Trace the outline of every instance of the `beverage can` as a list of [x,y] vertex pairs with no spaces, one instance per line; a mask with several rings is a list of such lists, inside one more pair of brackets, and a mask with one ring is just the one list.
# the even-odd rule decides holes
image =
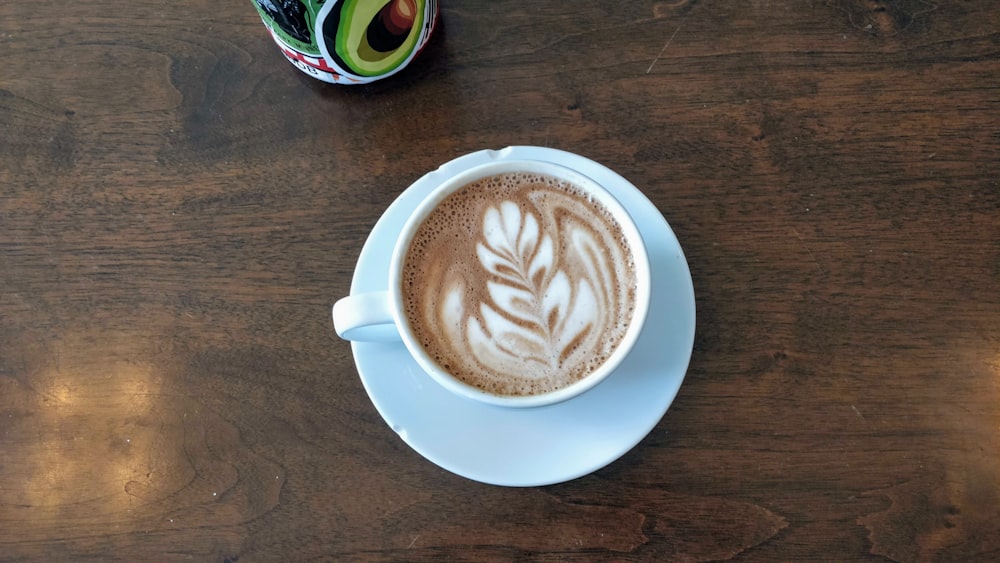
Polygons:
[[256,8],[276,44],[287,59],[303,72],[325,82],[341,84],[363,84],[387,77],[404,68],[423,48],[433,32],[438,14],[438,0],[253,0]]

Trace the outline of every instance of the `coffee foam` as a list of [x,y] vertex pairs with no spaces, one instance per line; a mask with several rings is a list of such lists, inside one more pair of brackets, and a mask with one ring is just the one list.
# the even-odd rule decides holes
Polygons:
[[474,181],[446,197],[426,218],[411,241],[401,278],[404,307],[411,329],[424,349],[443,369],[459,379],[492,394],[507,396],[535,395],[559,389],[587,376],[605,361],[621,342],[634,311],[636,280],[632,256],[622,230],[610,213],[582,189],[556,178],[533,173],[505,173]]

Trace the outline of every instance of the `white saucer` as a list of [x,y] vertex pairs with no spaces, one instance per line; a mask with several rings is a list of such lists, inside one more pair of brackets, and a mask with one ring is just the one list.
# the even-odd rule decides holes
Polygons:
[[364,386],[378,412],[409,446],[438,466],[475,481],[506,486],[531,486],[553,484],[586,475],[618,459],[647,435],[664,415],[682,383],[692,351],[695,325],[695,299],[689,268],[677,239],[656,207],[633,185],[613,171],[584,157],[558,150],[538,147],[509,147],[500,151],[481,151],[455,159],[419,179],[398,197],[375,225],[362,250],[352,284],[352,293],[387,289],[389,260],[397,235],[411,210],[443,177],[495,159],[528,159],[552,161],[573,168],[599,182],[615,195],[633,217],[647,245],[652,273],[653,292],[646,325],[632,352],[610,377],[593,389],[576,398],[549,407],[511,409],[486,405],[451,394],[422,371],[401,343],[352,342],[353,354]]

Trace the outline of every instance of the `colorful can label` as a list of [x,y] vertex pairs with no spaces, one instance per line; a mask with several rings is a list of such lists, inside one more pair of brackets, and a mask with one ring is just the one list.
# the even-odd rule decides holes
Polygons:
[[329,83],[352,84],[366,83],[392,75],[406,66],[422,49],[433,32],[438,13],[437,0],[253,0],[258,12],[284,56],[294,65],[307,74]]

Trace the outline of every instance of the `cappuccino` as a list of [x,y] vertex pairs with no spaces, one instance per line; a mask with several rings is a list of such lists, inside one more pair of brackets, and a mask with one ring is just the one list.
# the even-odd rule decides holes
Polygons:
[[559,390],[585,377],[602,365],[620,344],[633,317],[638,283],[632,252],[620,225],[608,210],[584,190],[564,180],[533,172],[507,172],[476,180],[445,197],[418,226],[404,257],[400,277],[404,321],[425,352],[446,372],[469,385],[498,396],[532,396]]

